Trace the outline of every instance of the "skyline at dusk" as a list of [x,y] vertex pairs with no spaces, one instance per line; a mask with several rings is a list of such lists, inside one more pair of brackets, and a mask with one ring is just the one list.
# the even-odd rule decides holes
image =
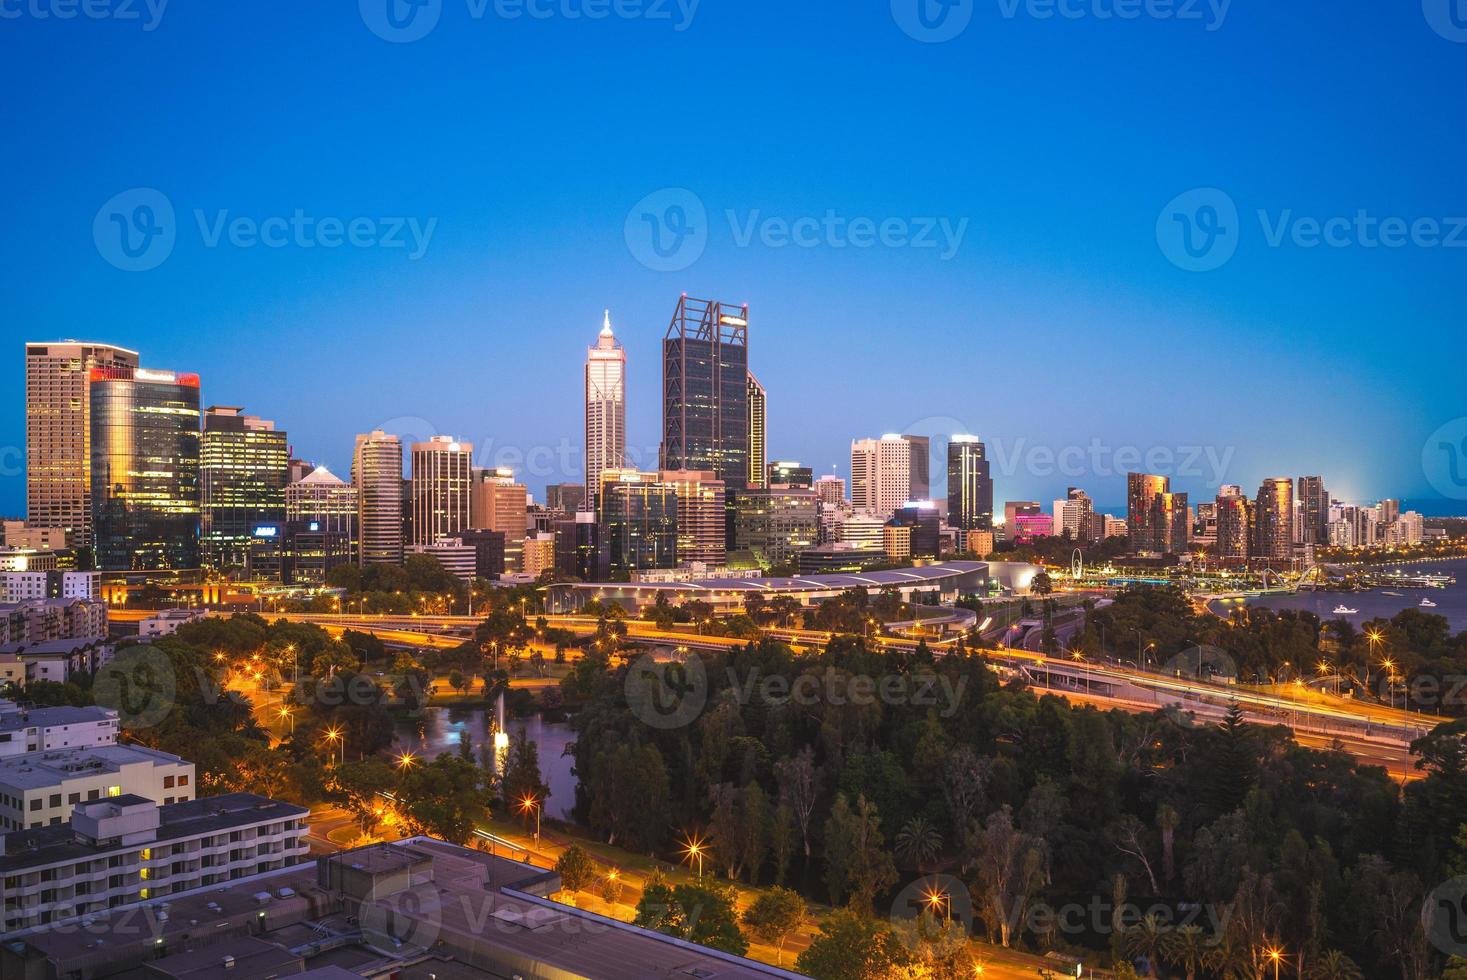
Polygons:
[[[655,448],[659,433],[658,345],[679,292],[750,304],[750,362],[770,392],[770,454],[848,476],[848,441],[889,431],[976,432],[994,448],[1000,498],[1048,500],[1072,483],[1119,503],[1125,466],[1092,467],[1091,446],[1200,455],[1200,473],[1176,478],[1194,494],[1281,473],[1323,472],[1341,498],[1403,497],[1428,514],[1458,511],[1423,472],[1422,451],[1432,433],[1465,413],[1457,390],[1426,382],[1433,364],[1460,356],[1461,251],[1447,245],[1306,247],[1295,218],[1440,219],[1444,240],[1467,198],[1442,161],[1460,158],[1464,134],[1413,94],[1427,77],[1467,79],[1467,49],[1437,34],[1417,8],[1331,16],[1231,5],[1222,22],[1042,18],[980,6],[960,36],[929,45],[904,34],[884,6],[832,20],[819,11],[698,5],[690,24],[652,19],[475,18],[451,2],[430,34],[415,43],[386,43],[352,12],[294,12],[301,30],[271,32],[271,6],[209,15],[170,6],[154,29],[110,20],[17,22],[29,39],[0,70],[32,95],[6,109],[16,146],[1,167],[26,193],[12,200],[12,225],[39,231],[5,238],[0,259],[28,274],[11,285],[12,344],[75,337],[139,348],[145,364],[200,373],[205,403],[238,404],[285,427],[297,454],[345,472],[354,434],[409,419],[495,450],[549,448],[580,466],[580,357],[607,307],[628,354],[628,446]],[[1158,245],[1158,226],[1170,200],[1196,188],[1219,188],[1240,213],[1237,253],[1213,272],[1184,271]],[[156,269],[126,273],[102,256],[92,227],[111,198],[155,187],[175,210],[175,244]],[[666,192],[705,209],[705,234],[690,265],[662,272],[636,236],[638,206]],[[270,247],[238,234],[299,212],[311,221],[367,219],[403,247]],[[1270,87],[1265,64],[1328,93],[1318,104],[1261,101]],[[850,221],[900,222],[897,244],[849,245]],[[23,511],[23,481],[13,459],[0,486],[0,512]],[[1087,458],[1078,474],[1045,469],[1044,457],[1068,449]],[[24,418],[12,411],[0,419],[0,445],[21,446]],[[563,69],[527,88],[514,82],[551,55]],[[530,485],[577,479],[557,464]],[[731,55],[741,70],[727,75],[701,66]],[[148,106],[148,124],[119,123],[139,103]],[[817,244],[786,241],[802,218]],[[19,391],[20,357],[5,369]]]

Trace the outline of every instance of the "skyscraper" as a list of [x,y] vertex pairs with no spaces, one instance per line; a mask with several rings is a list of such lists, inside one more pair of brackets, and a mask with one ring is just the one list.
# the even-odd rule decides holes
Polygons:
[[412,545],[420,547],[431,545],[471,526],[472,444],[455,440],[451,437],[438,435],[425,442],[413,443],[411,450],[411,511]]
[[199,379],[197,375],[116,366],[92,368],[89,375],[93,549],[98,570],[154,570],[198,568],[200,510],[199,457],[200,438]]
[[1253,557],[1275,560],[1289,560],[1293,553],[1293,481],[1286,477],[1266,478],[1259,489],[1254,514]]
[[644,473],[631,470],[604,470],[602,474],[597,540],[599,548],[598,578],[619,578],[638,570],[675,568],[678,562],[677,543],[677,495],[674,487],[663,482],[658,473]]
[[738,545],[741,550],[750,552],[764,569],[795,560],[799,552],[816,545],[819,534],[819,499],[812,489],[780,486],[751,489],[740,495],[734,503]]
[[289,450],[286,433],[276,430],[274,422],[243,414],[239,406],[210,406],[204,414],[200,448],[201,511],[201,558],[206,565],[220,569],[245,567],[254,531],[261,526],[277,525],[285,520],[285,491],[289,467]]
[[822,503],[837,507],[843,504],[845,500],[846,483],[844,479],[837,476],[828,474],[821,476],[813,485]]
[[913,444],[899,435],[889,434],[878,439],[853,440],[851,450],[851,499],[853,508],[859,512],[889,516],[911,499],[912,481],[911,473]]
[[474,470],[471,504],[471,526],[477,529],[497,531],[504,535],[504,563],[506,571],[518,573],[523,570],[524,543],[528,532],[528,492],[525,485],[516,481],[513,470],[506,467]]
[[287,485],[285,489],[285,514],[287,522],[314,525],[316,531],[340,535],[350,543],[354,552],[357,545],[358,496],[356,488],[339,479],[322,465],[316,468],[302,480]]
[[748,307],[680,297],[663,343],[663,430],[661,470],[712,470],[723,480],[731,496],[747,486],[749,478],[750,435],[749,430]]
[[907,501],[925,501],[930,499],[930,460],[931,449],[929,436],[903,435],[900,438],[910,444],[910,480]]
[[680,563],[699,562],[714,566],[724,565],[726,558],[726,487],[713,471],[663,471],[659,474],[661,483],[671,486],[676,494],[677,556]]
[[1130,550],[1139,553],[1162,552],[1159,530],[1156,526],[1156,498],[1169,491],[1169,479],[1164,476],[1138,473],[1128,473],[1128,506],[1127,519]]
[[403,557],[403,468],[402,445],[399,437],[375,429],[372,433],[357,435],[353,459],[352,479],[358,495],[359,564],[401,564]]
[[766,467],[765,486],[783,486],[809,489],[813,489],[813,473],[810,467],[802,466],[798,461],[779,460],[769,462]]
[[947,474],[948,526],[965,530],[991,530],[993,525],[993,485],[990,474],[990,464],[986,457],[986,447],[975,435],[954,434],[947,445]]
[[1216,499],[1216,514],[1217,526],[1216,549],[1220,558],[1246,561],[1250,557],[1253,519],[1251,502],[1234,486],[1224,486]]
[[624,467],[626,451],[625,394],[626,382],[626,353],[613,334],[608,310],[595,346],[588,348],[585,374],[586,491],[594,495],[602,469]]
[[68,532],[74,546],[90,546],[92,539],[90,376],[91,369],[137,369],[139,353],[112,345],[66,341],[53,343],[27,343],[25,373],[27,525],[38,528],[58,528]]
[[1152,522],[1155,547],[1151,550],[1164,554],[1181,554],[1187,551],[1191,524],[1189,512],[1188,495],[1183,493],[1164,492],[1156,495],[1153,501]]
[[761,487],[767,485],[766,463],[767,459],[767,392],[751,371],[747,379],[749,449],[749,462],[748,485],[752,487]]
[[1299,530],[1303,543],[1328,544],[1329,498],[1321,476],[1304,476],[1297,479],[1297,497],[1302,509],[1302,526]]

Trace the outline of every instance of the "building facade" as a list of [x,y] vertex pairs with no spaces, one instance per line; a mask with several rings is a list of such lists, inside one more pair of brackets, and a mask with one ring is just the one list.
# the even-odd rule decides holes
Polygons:
[[1169,477],[1132,472],[1128,474],[1127,517],[1129,541],[1132,551],[1139,553],[1159,553],[1163,550],[1156,525],[1156,501],[1160,495],[1169,492]]
[[762,568],[795,561],[800,552],[814,547],[820,540],[819,499],[814,490],[787,486],[771,486],[764,488],[751,488],[735,499],[734,505],[737,543],[740,550],[750,552]]
[[458,441],[448,436],[434,436],[429,441],[413,443],[411,450],[411,525],[413,545],[420,547],[430,546],[471,526],[471,502],[473,483],[472,444]]
[[851,448],[851,504],[857,512],[888,516],[911,499],[912,481],[912,443],[900,435],[883,435],[880,439],[862,439],[853,441]]
[[682,297],[679,301],[663,342],[663,433],[660,468],[666,470],[712,470],[723,480],[730,496],[748,486],[750,446],[748,394],[748,307]]
[[748,487],[764,487],[768,484],[767,464],[768,447],[767,434],[767,391],[750,371],[747,380],[749,459]]
[[711,471],[662,471],[659,475],[662,483],[673,487],[677,497],[677,552],[679,564],[698,562],[710,566],[721,566],[726,560],[727,501],[725,484]]
[[[586,488],[592,490],[598,486],[602,470],[624,467],[626,458],[626,352],[616,340],[612,329],[608,310],[595,346],[588,348],[584,380],[585,398]],[[563,508],[572,513],[577,508]]]
[[129,371],[139,368],[139,353],[113,345],[67,341],[52,343],[26,343],[25,374],[26,466],[27,526],[64,531],[70,545],[84,547],[92,544],[93,506],[91,496],[92,477],[90,380],[93,369]]
[[599,550],[598,577],[604,579],[629,577],[632,572],[648,569],[668,569],[677,567],[679,559],[677,548],[677,517],[678,499],[675,487],[662,482],[658,473],[623,470],[604,470],[599,495],[597,544]]
[[206,566],[219,569],[244,566],[251,538],[255,528],[285,520],[285,488],[288,480],[289,452],[286,432],[277,430],[274,422],[243,414],[240,407],[212,406],[205,411],[200,442],[201,526],[201,557]]
[[91,470],[95,566],[102,571],[192,569],[200,568],[200,388],[198,375],[141,369],[97,367],[90,373]]
[[401,564],[404,556],[403,458],[401,441],[397,436],[377,430],[356,436],[352,470],[352,482],[357,492],[359,549],[358,564]]
[[947,447],[947,497],[949,526],[963,530],[991,530],[993,526],[993,485],[985,445],[976,436],[959,434],[951,437]]
[[1293,518],[1294,514],[1293,481],[1286,477],[1266,478],[1260,486],[1255,504],[1252,557],[1274,561],[1286,561],[1292,558],[1294,545]]
[[195,764],[170,754],[140,746],[106,744],[30,752],[0,759],[0,827],[7,832],[65,824],[75,804],[133,793],[155,800],[177,802],[195,798]]
[[814,482],[812,468],[801,465],[798,461],[770,461],[766,467],[765,485],[807,489],[813,489]]
[[524,542],[528,531],[528,492],[526,486],[516,480],[512,468],[501,468],[475,470],[471,504],[471,524],[474,529],[498,531],[504,536],[504,562],[506,572],[517,573],[523,571]]

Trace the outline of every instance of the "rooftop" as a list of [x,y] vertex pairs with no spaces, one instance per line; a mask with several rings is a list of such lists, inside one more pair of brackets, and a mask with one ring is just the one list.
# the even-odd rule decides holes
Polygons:
[[36,728],[52,728],[70,725],[80,725],[109,720],[116,720],[118,716],[115,710],[97,706],[75,707],[67,706],[24,708],[10,702],[0,701],[0,733]]
[[119,772],[122,766],[149,762],[154,766],[191,764],[175,755],[136,745],[103,745],[86,747],[71,747],[25,753],[0,760],[0,784],[20,790],[53,786],[66,780],[94,774]]
[[647,589],[672,591],[757,592],[838,591],[851,588],[897,588],[928,583],[936,584],[959,577],[986,573],[990,563],[969,561],[950,561],[902,569],[853,573],[838,573],[801,576],[729,579],[725,578],[697,579],[675,582],[629,583],[567,583],[566,587],[587,590]]

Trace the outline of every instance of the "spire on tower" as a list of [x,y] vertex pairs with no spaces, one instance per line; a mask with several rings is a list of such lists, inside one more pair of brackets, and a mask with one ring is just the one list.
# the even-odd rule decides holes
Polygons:
[[609,309],[606,309],[604,316],[604,320],[603,327],[600,333],[600,337],[612,337],[613,333],[610,320]]

